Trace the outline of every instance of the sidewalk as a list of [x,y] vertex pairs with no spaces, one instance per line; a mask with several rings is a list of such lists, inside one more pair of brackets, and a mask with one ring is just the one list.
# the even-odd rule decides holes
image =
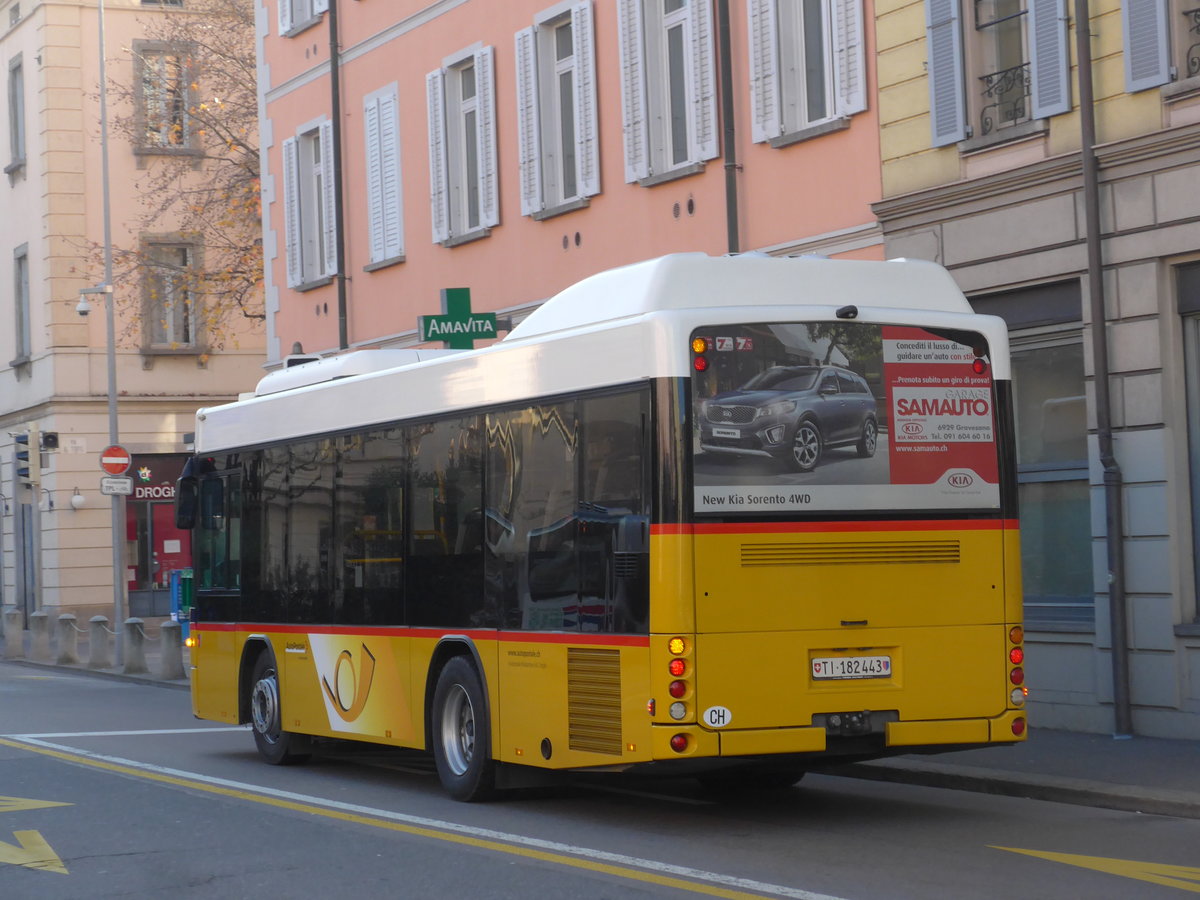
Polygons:
[[[1200,742],[1143,737],[1116,740],[1109,735],[1086,734],[1034,728],[1026,743],[929,755],[910,755],[820,770],[825,774],[979,792],[1178,817],[1200,818]],[[68,665],[4,659],[5,637],[0,636],[0,660],[24,665],[134,681],[183,690],[189,689],[188,679],[165,680],[155,675],[160,671],[160,651],[155,640],[144,643],[148,674],[127,675],[121,668],[88,669],[87,636],[79,636],[79,664]],[[157,626],[147,621],[147,636],[157,635]],[[184,673],[188,672],[188,650],[184,646]],[[24,632],[26,649],[29,643],[29,632]]]

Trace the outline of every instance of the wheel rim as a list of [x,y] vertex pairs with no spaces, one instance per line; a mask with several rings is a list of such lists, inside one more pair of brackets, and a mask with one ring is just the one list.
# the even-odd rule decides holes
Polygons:
[[475,717],[470,699],[462,685],[455,684],[451,689],[444,703],[441,730],[441,741],[449,768],[456,775],[461,776],[466,772],[474,755],[475,743]]
[[877,434],[874,422],[868,420],[864,426],[864,432],[863,439],[865,452],[873,454],[876,449],[877,439]]
[[810,468],[816,463],[819,453],[820,440],[816,430],[808,425],[802,425],[798,430],[794,439],[792,453],[799,466],[803,468]]
[[279,698],[277,681],[274,670],[267,670],[255,685],[251,697],[251,714],[254,731],[271,743],[277,742],[281,731],[279,712]]

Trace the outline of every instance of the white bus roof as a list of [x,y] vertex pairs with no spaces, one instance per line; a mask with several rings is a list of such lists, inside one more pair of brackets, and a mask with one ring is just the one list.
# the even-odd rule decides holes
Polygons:
[[689,335],[697,327],[728,324],[836,319],[837,310],[853,304],[857,321],[972,330],[982,333],[990,343],[993,377],[1009,379],[1007,328],[1000,318],[976,315],[945,269],[927,261],[851,261],[809,257],[775,258],[756,253],[724,258],[689,252],[667,256],[594,275],[550,298],[500,342],[480,350],[451,352],[366,350],[296,366],[264,377],[254,395],[230,404],[198,411],[195,448],[199,454],[256,445],[312,434],[348,431],[394,421],[664,377],[687,377],[690,373]]
[[[970,313],[972,309],[947,271],[937,264],[918,260],[865,261],[833,260],[822,257],[772,257],[757,253],[715,258],[701,253],[682,253],[665,256],[602,272],[580,281],[552,297],[509,334],[508,340],[532,337],[665,310],[704,309],[735,306],[838,306],[853,304],[909,310],[929,310]],[[746,285],[753,284],[753,295],[746,294]]]

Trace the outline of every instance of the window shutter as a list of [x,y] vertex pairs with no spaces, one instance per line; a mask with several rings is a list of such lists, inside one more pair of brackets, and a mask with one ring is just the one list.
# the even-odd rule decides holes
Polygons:
[[599,154],[594,41],[592,6],[590,0],[576,5],[572,8],[572,29],[576,66],[574,83],[575,89],[575,121],[577,144],[578,192],[581,197],[593,196],[600,192]]
[[278,0],[278,15],[279,35],[284,35],[291,30],[293,18],[292,11],[292,6],[293,0]]
[[325,276],[335,276],[338,271],[337,248],[335,175],[334,155],[337,150],[334,145],[333,134],[333,122],[324,120],[320,125],[319,136],[321,147],[321,160],[323,191],[322,197],[324,221],[324,234]]
[[518,156],[521,214],[527,216],[541,210],[544,204],[541,185],[541,166],[539,96],[536,63],[536,42],[533,28],[527,28],[515,33],[515,50],[519,152]]
[[1067,44],[1067,22],[1064,0],[1029,0],[1029,34],[1031,69],[1032,117],[1038,119],[1067,112],[1071,109],[1069,77],[1069,60]]
[[932,139],[933,146],[941,146],[957,142],[967,136],[964,108],[963,56],[958,0],[926,0],[928,76],[930,91]]
[[621,89],[625,167],[625,180],[629,183],[636,182],[650,175],[648,145],[649,132],[646,117],[644,30],[640,0],[617,0],[619,43],[619,56],[621,68]]
[[286,266],[288,287],[294,287],[302,283],[302,267],[300,235],[300,222],[298,173],[299,167],[299,144],[297,138],[285,138],[282,144],[282,173],[284,208],[284,227]]
[[764,142],[783,133],[779,98],[778,65],[777,0],[747,0],[751,105],[751,133],[753,142]]
[[312,0],[312,8],[314,14],[328,12],[329,0]]
[[404,251],[402,205],[402,184],[400,158],[398,103],[398,86],[393,83],[379,98],[379,122],[380,156],[384,238],[383,245],[384,259],[392,259],[402,255]]
[[367,198],[369,229],[369,262],[376,262],[385,258],[383,247],[384,240],[382,170],[380,138],[380,112],[378,95],[372,94],[364,98],[364,123],[366,154]]
[[403,251],[399,165],[397,89],[394,85],[367,96],[364,100],[364,123],[366,146],[370,262],[376,262],[400,256]]
[[1171,80],[1167,18],[1168,0],[1123,0],[1121,6],[1124,31],[1124,56],[1127,91],[1135,92],[1167,83]]
[[426,76],[427,86],[430,174],[430,193],[432,240],[436,243],[444,242],[450,237],[448,205],[445,114],[444,105],[444,71],[439,68]]
[[493,226],[499,223],[496,123],[494,83],[494,48],[489,46],[480,50],[474,57],[477,80],[479,127],[479,146],[480,217],[482,226]]
[[862,0],[832,0],[835,103],[835,110],[838,115],[847,116],[866,109],[865,72],[862,5]]
[[692,40],[692,96],[694,131],[692,147],[689,154],[693,161],[707,160],[719,156],[716,85],[714,70],[715,58],[714,54],[711,0],[694,0],[690,8],[690,20]]

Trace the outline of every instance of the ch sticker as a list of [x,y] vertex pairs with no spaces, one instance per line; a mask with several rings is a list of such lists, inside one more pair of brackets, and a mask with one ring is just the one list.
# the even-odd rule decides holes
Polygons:
[[328,678],[322,676],[322,685],[326,694],[339,716],[346,722],[352,722],[357,719],[365,707],[371,687],[375,665],[375,659],[365,644],[361,644],[360,664],[356,674],[353,657],[348,649],[340,652],[334,666],[332,687]]

